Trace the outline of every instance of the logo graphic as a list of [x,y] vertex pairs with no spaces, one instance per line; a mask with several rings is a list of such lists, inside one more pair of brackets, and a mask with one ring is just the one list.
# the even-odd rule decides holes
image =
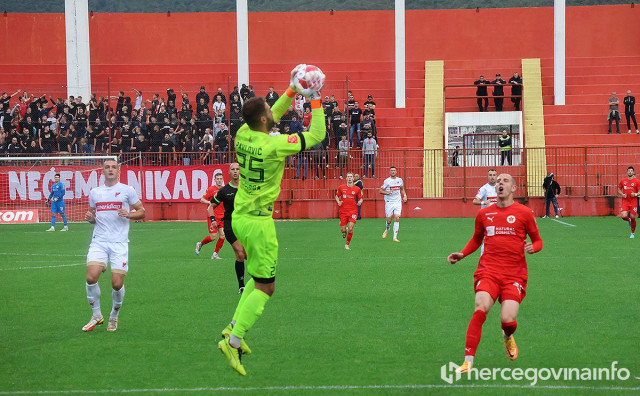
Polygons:
[[459,366],[451,361],[447,364],[441,366],[441,379],[451,385],[452,384],[457,381],[461,379],[461,373],[455,371],[461,366]]
[[495,226],[487,226],[486,229],[486,236],[490,237],[495,235]]
[[38,210],[33,210],[6,210],[0,211],[0,224],[8,224],[31,223],[39,223]]
[[100,203],[96,203],[96,211],[116,211],[122,208],[122,202],[98,202]]
[[508,223],[512,224],[516,221],[516,217],[512,215],[511,215],[509,216],[508,216],[506,220],[507,220]]
[[518,283],[519,282],[514,282],[513,285],[517,288],[519,296],[520,295],[524,292],[524,290],[523,286]]
[[290,135],[287,140],[288,142],[294,144],[298,142],[298,136],[296,135]]
[[120,193],[121,192],[116,192],[115,194],[116,198]]
[[495,216],[489,216],[491,217],[487,216],[487,219],[492,222],[493,222],[493,220]]

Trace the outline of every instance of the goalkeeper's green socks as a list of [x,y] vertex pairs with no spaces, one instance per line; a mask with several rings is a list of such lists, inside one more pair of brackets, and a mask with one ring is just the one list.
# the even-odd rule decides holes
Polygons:
[[[250,329],[261,315],[270,296],[258,289],[254,289],[246,298],[246,299],[239,308],[237,319],[232,331],[230,339],[230,344],[236,348],[240,347],[240,342],[244,337],[246,331]],[[246,288],[243,294],[243,298],[246,292]]]
[[239,301],[235,312],[234,313],[231,324],[235,325],[236,322],[238,318],[241,308],[249,295],[250,294],[255,290],[255,282],[253,278],[251,278],[246,284],[243,292]]

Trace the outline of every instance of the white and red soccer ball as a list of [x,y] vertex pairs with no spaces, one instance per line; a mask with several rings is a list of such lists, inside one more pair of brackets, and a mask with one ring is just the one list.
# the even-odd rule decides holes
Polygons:
[[294,78],[294,83],[297,91],[305,96],[309,96],[313,93],[320,91],[325,83],[325,76],[321,69],[313,65],[301,64],[296,67],[297,71]]

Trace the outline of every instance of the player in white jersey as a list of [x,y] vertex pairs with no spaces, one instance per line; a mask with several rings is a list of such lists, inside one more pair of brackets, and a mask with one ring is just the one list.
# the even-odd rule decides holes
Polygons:
[[105,271],[108,263],[111,262],[111,277],[113,305],[106,331],[117,331],[118,315],[125,293],[124,278],[128,270],[128,237],[130,220],[139,220],[145,218],[145,211],[142,204],[133,188],[119,182],[119,165],[114,159],[108,159],[103,164],[102,173],[105,179],[104,184],[91,190],[89,194],[89,209],[85,216],[86,220],[95,225],[92,238],[87,257],[87,270],[86,285],[87,299],[92,310],[91,320],[82,328],[83,332],[91,331],[98,325],[102,325],[104,321],[100,308],[100,289],[98,283],[101,273]]
[[481,205],[481,209],[494,204],[497,202],[497,193],[495,188],[497,180],[497,171],[494,169],[489,169],[488,174],[488,182],[479,189],[473,201],[473,205]]
[[[473,205],[479,205],[483,208],[495,204],[497,201],[496,183],[497,183],[497,170],[492,168],[488,170],[488,182],[479,189],[473,201]],[[484,252],[484,243],[481,246],[481,256]]]
[[393,233],[393,242],[399,242],[397,236],[399,228],[399,220],[402,210],[402,202],[407,203],[407,196],[403,182],[401,178],[397,177],[397,169],[393,165],[390,169],[390,178],[385,179],[384,183],[380,188],[380,193],[384,195],[385,205],[386,227],[382,235],[383,238],[386,238],[391,225],[392,220],[394,220]]

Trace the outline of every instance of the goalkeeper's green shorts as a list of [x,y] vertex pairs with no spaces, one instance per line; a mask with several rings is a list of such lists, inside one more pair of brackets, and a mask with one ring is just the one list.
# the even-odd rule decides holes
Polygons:
[[256,282],[263,283],[270,283],[275,280],[278,252],[278,244],[273,217],[267,216],[239,215],[233,214],[232,228],[236,236],[243,246],[247,255],[245,265],[248,273],[253,277]]

